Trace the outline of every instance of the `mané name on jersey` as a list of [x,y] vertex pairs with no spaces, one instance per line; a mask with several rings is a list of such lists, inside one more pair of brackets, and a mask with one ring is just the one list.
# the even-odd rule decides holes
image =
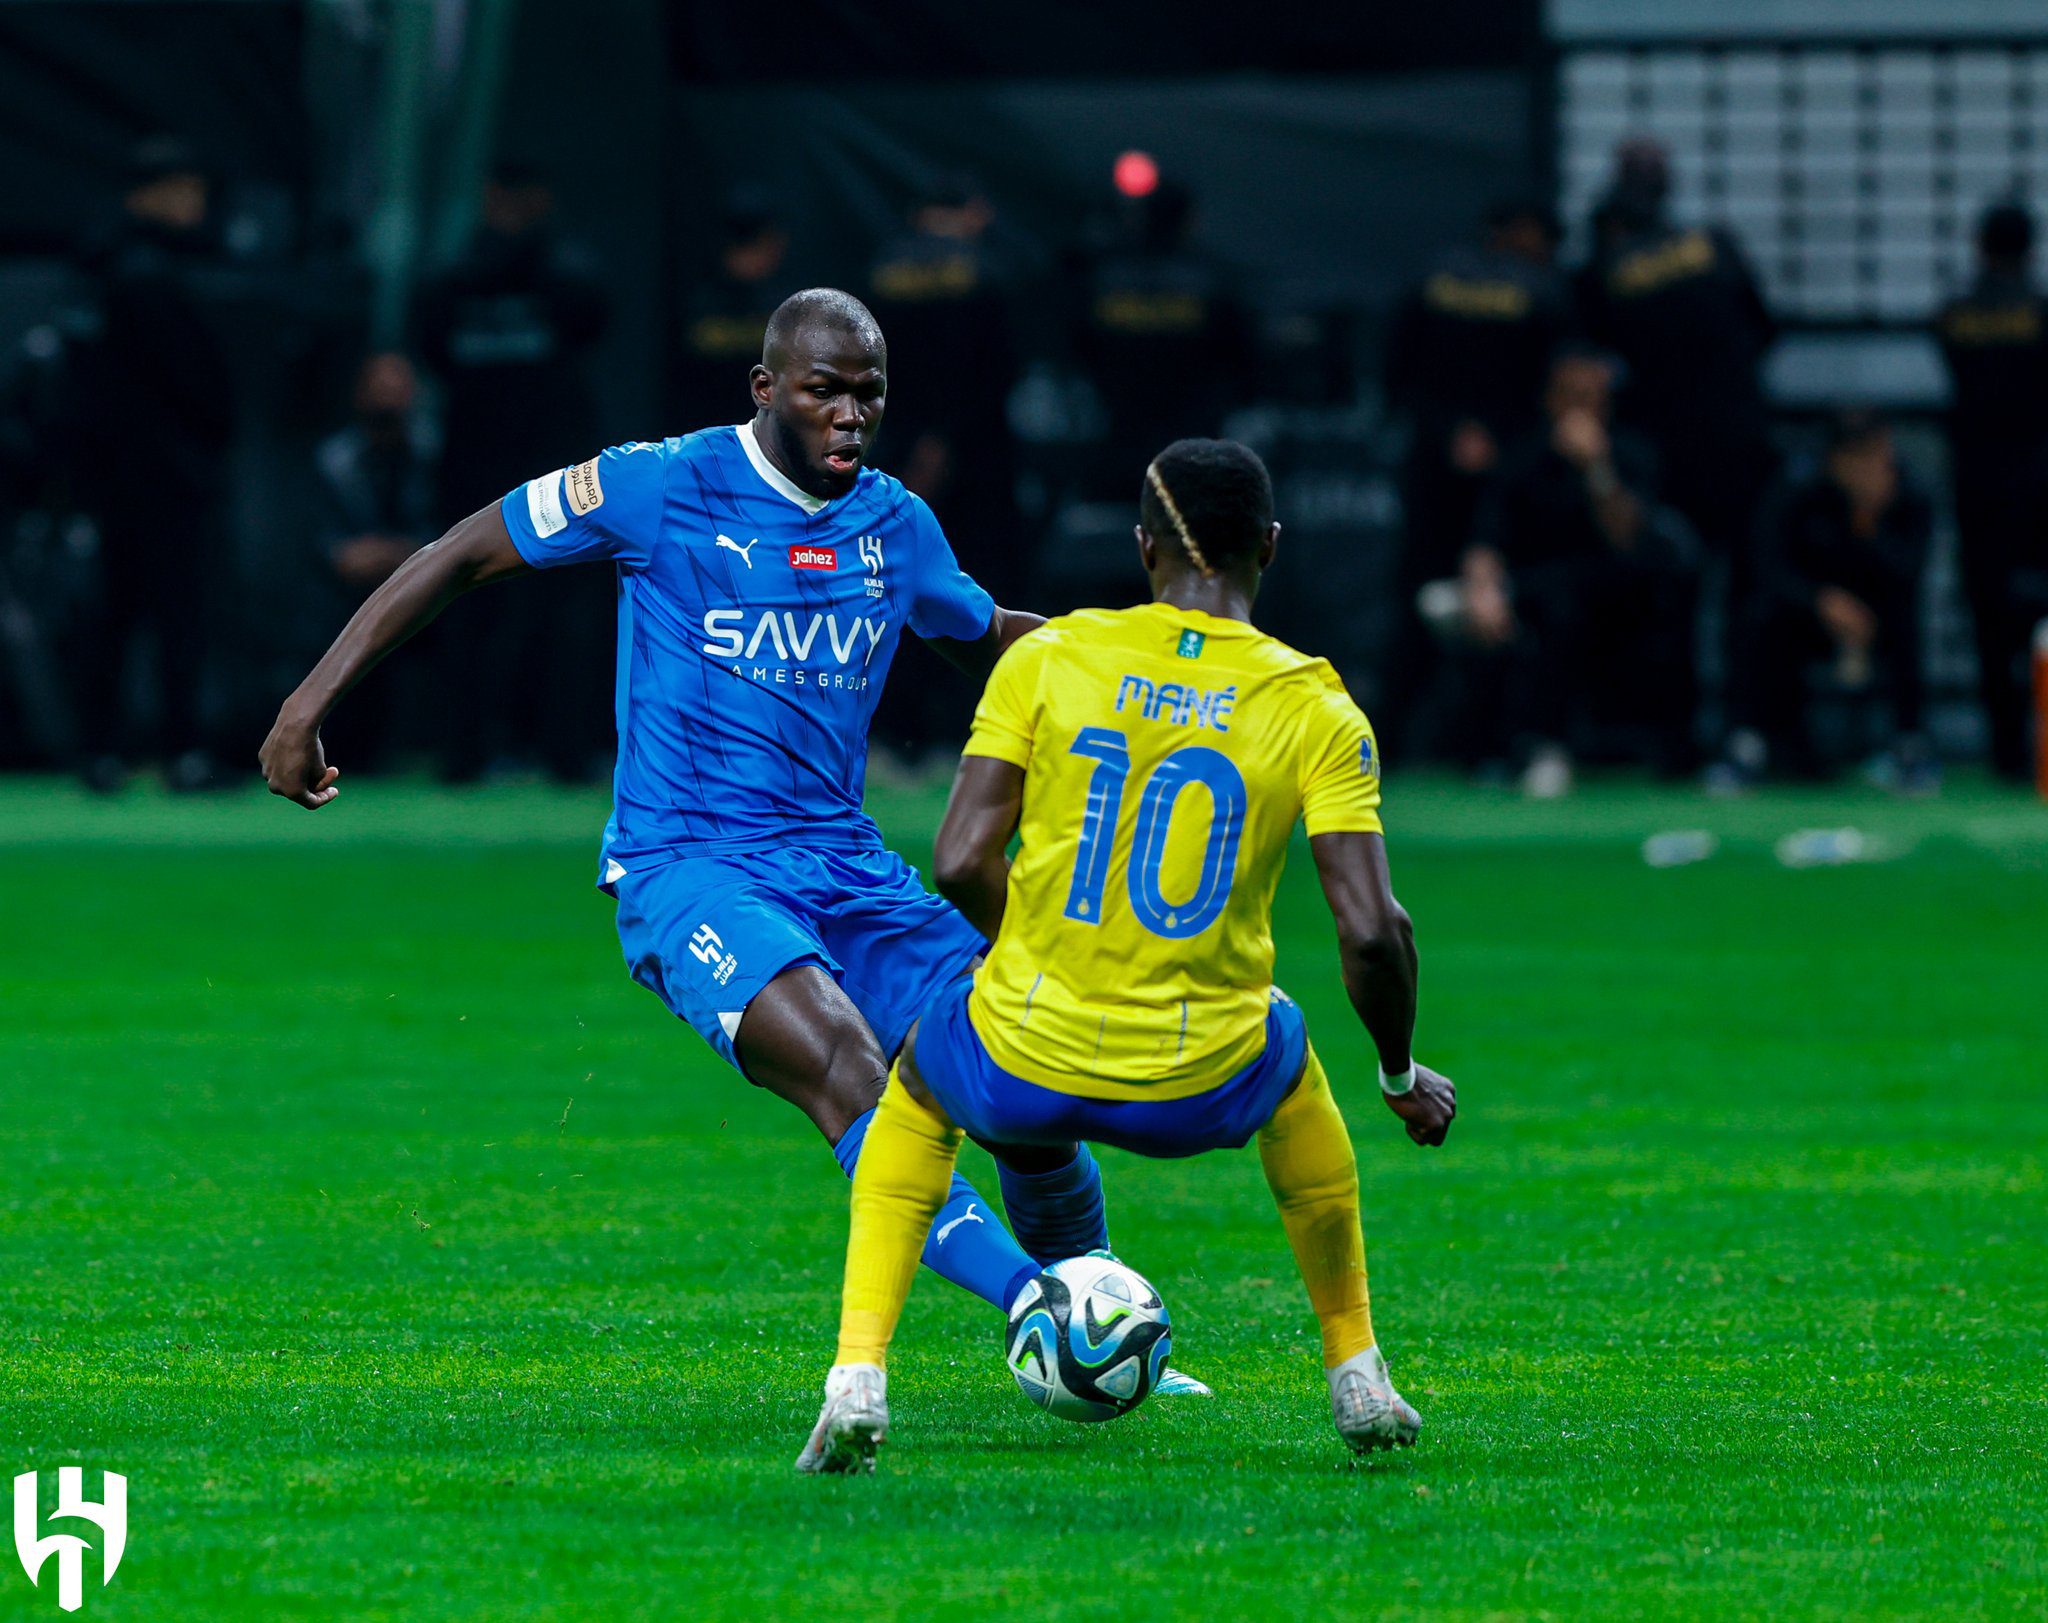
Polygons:
[[1371,728],[1327,662],[1302,655],[1245,623],[1156,603],[1121,611],[1085,611],[1053,620],[1007,650],[986,687],[965,753],[1008,761],[1027,773],[1019,836],[1000,934],[976,977],[969,1016],[993,1060],[1014,1075],[1055,1090],[1105,1099],[1174,1099],[1214,1088],[1261,1053],[1274,966],[1269,910],[1297,818],[1311,834],[1381,831],[1378,758]]

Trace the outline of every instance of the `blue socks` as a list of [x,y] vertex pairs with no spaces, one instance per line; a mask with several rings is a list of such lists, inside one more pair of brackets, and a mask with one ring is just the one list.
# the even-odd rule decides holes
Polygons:
[[[1106,1208],[1099,1166],[1084,1143],[1066,1166],[1047,1173],[1024,1173],[998,1163],[1001,1188],[1010,1224],[1008,1230],[966,1180],[956,1173],[921,1255],[925,1266],[1003,1310],[1045,1264],[1108,1247]],[[874,1112],[872,1108],[855,1120],[832,1148],[843,1171],[851,1179]]]
[[[1039,1269],[984,1200],[957,1172],[921,1254],[924,1264],[943,1277],[1004,1310]],[[874,1112],[871,1108],[852,1123],[832,1148],[843,1171],[851,1179]],[[1098,1180],[1097,1209],[1101,1206]],[[1006,1199],[1009,1174],[1005,1173]]]
[[1100,1169],[1086,1144],[1079,1144],[1069,1165],[1043,1174],[1022,1173],[998,1162],[1001,1189],[1010,1223],[1019,1243],[1041,1265],[1108,1247],[1106,1212]]

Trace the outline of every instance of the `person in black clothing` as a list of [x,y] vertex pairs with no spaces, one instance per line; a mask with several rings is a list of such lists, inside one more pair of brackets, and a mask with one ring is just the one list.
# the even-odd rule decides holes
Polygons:
[[1950,437],[1962,584],[1973,615],[1982,700],[1989,725],[1993,766],[2001,775],[2024,780],[2033,767],[2028,725],[2027,651],[2040,610],[2022,580],[2048,570],[2048,533],[2040,528],[2045,462],[2048,458],[2048,303],[2028,278],[2034,227],[2025,210],[2004,204],[1985,213],[1978,234],[1979,272],[1969,292],[1943,309],[1936,326],[1951,377]]
[[1574,741],[1627,733],[1647,742],[1649,759],[1666,772],[1684,770],[1690,762],[1694,700],[1692,624],[1697,591],[1692,558],[1656,505],[1656,455],[1642,438],[1611,428],[1616,362],[1593,348],[1574,345],[1559,351],[1544,396],[1546,424],[1509,444],[1478,514],[1457,590],[1433,617],[1490,659],[1505,688],[1503,711],[1510,744],[1525,764],[1523,787],[1531,795],[1548,798],[1570,790]]
[[[587,255],[556,232],[554,190],[539,173],[521,164],[499,165],[485,189],[480,227],[463,257],[424,287],[415,310],[416,351],[442,379],[445,395],[440,518],[449,525],[569,456],[565,448],[596,443],[595,407],[587,378],[588,353],[606,328],[611,304]],[[515,590],[492,602],[468,605],[450,624],[451,659],[462,679],[451,695],[446,762],[451,777],[468,780],[511,755],[519,738],[537,738],[549,772],[569,780],[590,776],[610,750],[611,597],[604,582],[566,593]]]
[[1616,177],[1595,218],[1594,254],[1577,279],[1580,313],[1588,337],[1618,355],[1627,370],[1626,395],[1619,403],[1620,421],[1649,437],[1659,454],[1662,497],[1685,516],[1707,548],[1729,570],[1731,604],[1746,598],[1749,557],[1758,508],[1774,474],[1775,462],[1760,369],[1776,327],[1738,244],[1726,230],[1674,226],[1664,214],[1670,176],[1664,151],[1651,141],[1626,142],[1617,154]]
[[1455,572],[1468,543],[1482,491],[1498,464],[1502,444],[1537,425],[1549,362],[1567,332],[1570,314],[1566,290],[1553,265],[1558,236],[1555,218],[1543,205],[1509,200],[1490,210],[1483,244],[1449,249],[1400,304],[1387,337],[1384,383],[1389,409],[1409,419],[1410,439],[1402,475],[1404,531],[1395,588],[1402,607],[1399,628],[1390,645],[1375,719],[1383,747],[1397,747],[1414,705],[1431,684],[1433,643],[1413,604],[1422,585]]
[[[370,355],[361,369],[354,390],[352,423],[321,442],[316,452],[322,558],[345,618],[410,555],[440,532],[437,522],[438,443],[419,407],[417,378],[411,362],[400,353]],[[379,669],[367,678],[351,698],[352,719],[341,717],[351,731],[352,754],[373,769],[386,763],[401,724],[393,684],[401,674]]]
[[1010,285],[989,240],[996,212],[977,188],[956,179],[936,187],[912,209],[907,232],[884,245],[871,270],[871,305],[890,340],[890,432],[882,446],[883,465],[929,503],[946,528],[964,567],[1005,602],[1020,585],[1023,560],[1013,541],[1015,464],[1006,408],[1018,374]]
[[424,286],[415,311],[419,354],[445,383],[446,453],[443,466],[444,514],[452,520],[496,499],[570,444],[583,443],[594,431],[594,407],[586,376],[588,353],[609,322],[610,301],[589,258],[554,228],[555,193],[543,176],[521,164],[496,168],[485,190],[480,225],[464,256]]
[[1873,414],[1849,411],[1831,425],[1824,465],[1815,475],[1790,484],[1769,507],[1760,539],[1757,595],[1744,616],[1730,695],[1738,728],[1713,786],[1738,787],[1767,762],[1792,773],[1812,772],[1817,762],[1807,723],[1807,673],[1824,662],[1842,691],[1872,691],[1888,700],[1895,740],[1887,766],[1897,787],[1922,792],[1936,786],[1935,766],[1920,735],[1922,716],[1921,588],[1933,529],[1930,500],[1900,471],[1889,426]]
[[[870,306],[889,337],[889,427],[879,443],[879,464],[932,506],[964,567],[1000,601],[1015,601],[1029,592],[1031,556],[1022,542],[1015,497],[1017,470],[1007,406],[1018,376],[1011,283],[991,240],[997,213],[973,183],[955,176],[932,187],[911,207],[905,232],[884,244],[870,271]],[[913,644],[902,655],[913,677],[885,688],[875,724],[875,738],[913,758],[965,734],[973,699],[942,679],[938,657]]]
[[1094,483],[1103,494],[1121,493],[1128,467],[1146,463],[1159,445],[1181,437],[1214,435],[1228,409],[1242,400],[1251,369],[1249,322],[1224,267],[1193,244],[1194,198],[1180,183],[1164,178],[1146,196],[1120,198],[1111,241],[1082,266],[1075,353],[1100,395],[1109,420],[1103,459]]
[[85,779],[97,789],[118,787],[136,743],[126,702],[132,662],[140,650],[153,648],[159,748],[173,788],[201,788],[217,782],[202,717],[206,613],[221,551],[219,532],[232,421],[230,383],[222,342],[206,318],[196,281],[213,252],[210,178],[197,156],[180,143],[159,138],[138,148],[120,223],[110,237],[83,257],[100,326],[96,337],[82,346],[75,378],[80,499],[98,522],[102,582],[80,696]]
[[804,286],[787,272],[789,237],[766,195],[751,187],[739,187],[727,198],[715,259],[707,274],[693,279],[683,292],[678,320],[676,357],[669,400],[672,422],[704,426],[744,420],[751,408],[744,388],[747,372],[759,356],[769,317],[787,296]]

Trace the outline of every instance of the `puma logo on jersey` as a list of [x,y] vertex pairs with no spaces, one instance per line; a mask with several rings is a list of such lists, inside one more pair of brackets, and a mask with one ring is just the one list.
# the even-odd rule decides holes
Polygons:
[[750,570],[752,566],[751,549],[758,544],[758,537],[751,539],[743,546],[732,538],[721,533],[716,536],[716,543],[719,548],[733,551],[741,556]]

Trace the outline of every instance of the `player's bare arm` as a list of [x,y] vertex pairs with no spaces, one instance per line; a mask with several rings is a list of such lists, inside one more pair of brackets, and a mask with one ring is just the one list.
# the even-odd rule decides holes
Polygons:
[[284,703],[259,753],[259,764],[272,793],[317,810],[336,797],[339,770],[326,763],[318,729],[338,701],[382,659],[432,621],[448,603],[472,588],[528,570],[507,530],[497,502],[454,525],[443,537],[409,557],[361,606],[310,673]]
[[1414,1086],[1404,1093],[1386,1095],[1388,1106],[1405,1122],[1410,1138],[1424,1147],[1442,1145],[1456,1112],[1455,1090],[1449,1079],[1413,1061],[1411,1046],[1419,968],[1411,920],[1392,892],[1383,836],[1376,833],[1342,832],[1316,835],[1310,841],[1322,887],[1337,927],[1342,973],[1348,996],[1378,1051],[1381,1072],[1390,1077],[1414,1070]]
[[996,607],[984,636],[970,641],[942,638],[929,639],[929,645],[962,672],[977,680],[985,680],[1002,654],[1009,646],[1045,623],[1045,617],[1026,611]]
[[936,888],[991,942],[1000,930],[1005,906],[1009,868],[1007,849],[1020,817],[1026,773],[1015,765],[989,756],[963,756],[935,844],[933,871]]

